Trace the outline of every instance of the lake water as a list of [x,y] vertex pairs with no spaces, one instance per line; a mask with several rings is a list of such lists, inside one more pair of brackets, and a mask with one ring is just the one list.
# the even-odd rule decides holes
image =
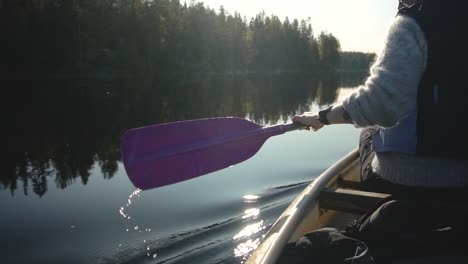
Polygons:
[[[113,109],[115,89],[107,88],[103,94],[110,96],[102,102],[77,101],[76,105],[69,105],[65,99],[54,105],[42,102],[49,109],[41,121],[39,115],[30,117],[27,128],[17,125],[15,135],[6,147],[13,155],[6,162],[8,171],[0,179],[0,235],[0,263],[242,263],[248,254],[259,242],[277,218],[293,199],[307,184],[344,155],[357,147],[359,130],[350,125],[338,125],[326,127],[317,132],[295,131],[268,139],[257,154],[240,164],[187,181],[142,192],[131,184],[122,165],[118,151],[119,135],[128,128],[168,121],[217,116],[238,116],[247,118],[262,125],[270,125],[288,123],[292,114],[324,107],[350,91],[337,84],[330,97],[325,95],[323,82],[315,83],[315,88],[305,87],[303,94],[288,84],[275,88],[276,81],[271,81],[267,89],[251,83],[243,90],[218,91],[221,98],[205,101],[204,97],[214,92],[202,85],[192,95],[175,88],[166,91],[166,102],[159,93],[154,102],[158,109],[147,110],[153,114],[153,120],[145,111],[132,109],[130,101]],[[62,109],[76,109],[73,114],[67,113],[66,121],[60,113]],[[181,114],[173,109],[184,104],[191,105]],[[137,122],[128,122],[139,113],[146,116]],[[215,107],[207,107],[207,101],[217,103]],[[114,112],[118,112],[119,118],[111,118]],[[240,94],[238,99],[232,95],[232,91]],[[114,121],[126,119],[124,125]],[[149,98],[142,95],[138,102]],[[97,108],[99,112],[88,112]],[[24,114],[19,114],[18,118],[24,118]],[[239,110],[232,105],[242,106]]]

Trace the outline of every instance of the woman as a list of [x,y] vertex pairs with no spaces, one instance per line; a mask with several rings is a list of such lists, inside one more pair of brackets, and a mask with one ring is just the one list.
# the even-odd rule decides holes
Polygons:
[[[365,83],[340,103],[317,113],[308,112],[293,117],[293,122],[303,123],[316,131],[326,125],[350,123],[362,128],[360,143],[361,173],[364,189],[394,194],[374,211],[369,211],[344,233],[363,241],[369,248],[371,257],[360,263],[391,263],[402,258],[404,263],[467,263],[466,247],[458,242],[468,233],[466,205],[468,190],[468,129],[459,125],[468,113],[465,106],[468,90],[463,87],[464,79],[468,74],[467,28],[466,3],[462,1],[448,0],[425,0],[421,1],[400,1],[399,11],[388,30],[384,48],[371,68],[371,74]],[[296,242],[289,243],[280,259],[288,263],[310,263],[324,254],[326,259],[331,259],[324,248],[333,248],[333,252],[347,252],[349,244],[353,242],[353,238],[338,236],[336,230],[320,229],[305,235]],[[332,238],[340,239],[347,243],[334,243]]]
[[293,121],[308,125],[312,130],[317,131],[325,125],[350,123],[362,128],[360,146],[363,180],[374,189],[379,188],[393,192],[407,193],[408,186],[420,190],[433,190],[450,189],[449,194],[455,188],[464,192],[468,184],[468,130],[459,124],[468,114],[468,108],[464,105],[468,94],[468,88],[463,87],[464,79],[468,74],[467,30],[466,1],[446,0],[424,0],[422,1],[400,1],[399,10],[388,30],[384,47],[371,68],[371,73],[365,83],[340,103],[317,113],[308,112],[293,117]]

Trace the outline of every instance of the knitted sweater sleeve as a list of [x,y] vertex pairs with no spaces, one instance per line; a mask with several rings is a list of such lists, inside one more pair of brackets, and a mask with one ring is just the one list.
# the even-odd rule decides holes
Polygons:
[[427,43],[423,32],[417,23],[414,19],[406,16],[398,15],[391,24],[388,29],[383,49],[371,67],[369,76],[363,85],[360,86],[346,98],[342,102],[343,107],[347,111],[357,127],[361,127],[377,125],[384,127],[391,127],[397,124],[399,120],[407,116],[416,109],[417,101],[417,92],[419,83],[422,75],[425,69],[427,53]]

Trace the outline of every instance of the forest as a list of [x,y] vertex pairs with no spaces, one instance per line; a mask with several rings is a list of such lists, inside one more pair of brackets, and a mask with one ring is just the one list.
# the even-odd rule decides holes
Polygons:
[[[230,14],[222,7],[217,11],[198,2],[182,3],[176,0],[0,0],[0,18],[4,26],[0,48],[2,55],[1,72],[10,78],[31,78],[35,79],[89,77],[100,79],[111,79],[117,77],[145,76],[151,78],[157,78],[164,74],[184,73],[197,74],[238,74],[268,72],[304,72],[314,74],[331,71],[342,66],[353,67],[355,62],[360,67],[370,61],[372,55],[357,53],[341,53],[339,40],[330,33],[313,31],[310,20],[286,19],[282,21],[276,16],[260,12],[254,17],[248,18],[238,13]],[[342,56],[351,58],[343,60]]]

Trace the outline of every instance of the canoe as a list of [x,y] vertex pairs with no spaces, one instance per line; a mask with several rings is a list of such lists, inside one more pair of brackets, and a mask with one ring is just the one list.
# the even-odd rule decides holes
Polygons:
[[[345,198],[347,193],[351,193],[351,189],[342,189],[339,184],[346,180],[349,183],[359,183],[360,179],[359,153],[357,149],[352,151],[329,168],[307,186],[295,199],[279,217],[269,230],[260,244],[248,257],[245,264],[272,264],[276,263],[283,249],[288,242],[295,241],[305,233],[330,225],[330,222],[334,219],[338,219],[345,213],[340,211],[331,209],[332,205],[325,207],[320,200],[320,194],[327,193],[343,194],[343,199],[336,197],[333,202],[341,203],[340,206],[355,209],[360,209],[361,205],[355,204]],[[376,203],[382,196],[368,194],[372,203]],[[351,213],[346,218],[359,216]]]
[[[260,244],[249,255],[246,259],[245,264],[276,264],[283,250],[288,243],[296,241],[305,234],[326,227],[333,227],[339,230],[345,230],[348,225],[354,222],[370,210],[378,207],[378,205],[386,201],[391,194],[365,191],[360,190],[361,183],[360,174],[359,152],[356,148],[334,164],[313,181],[300,193],[275,222],[266,234]],[[460,262],[452,259],[448,263],[468,263],[464,256]]]

